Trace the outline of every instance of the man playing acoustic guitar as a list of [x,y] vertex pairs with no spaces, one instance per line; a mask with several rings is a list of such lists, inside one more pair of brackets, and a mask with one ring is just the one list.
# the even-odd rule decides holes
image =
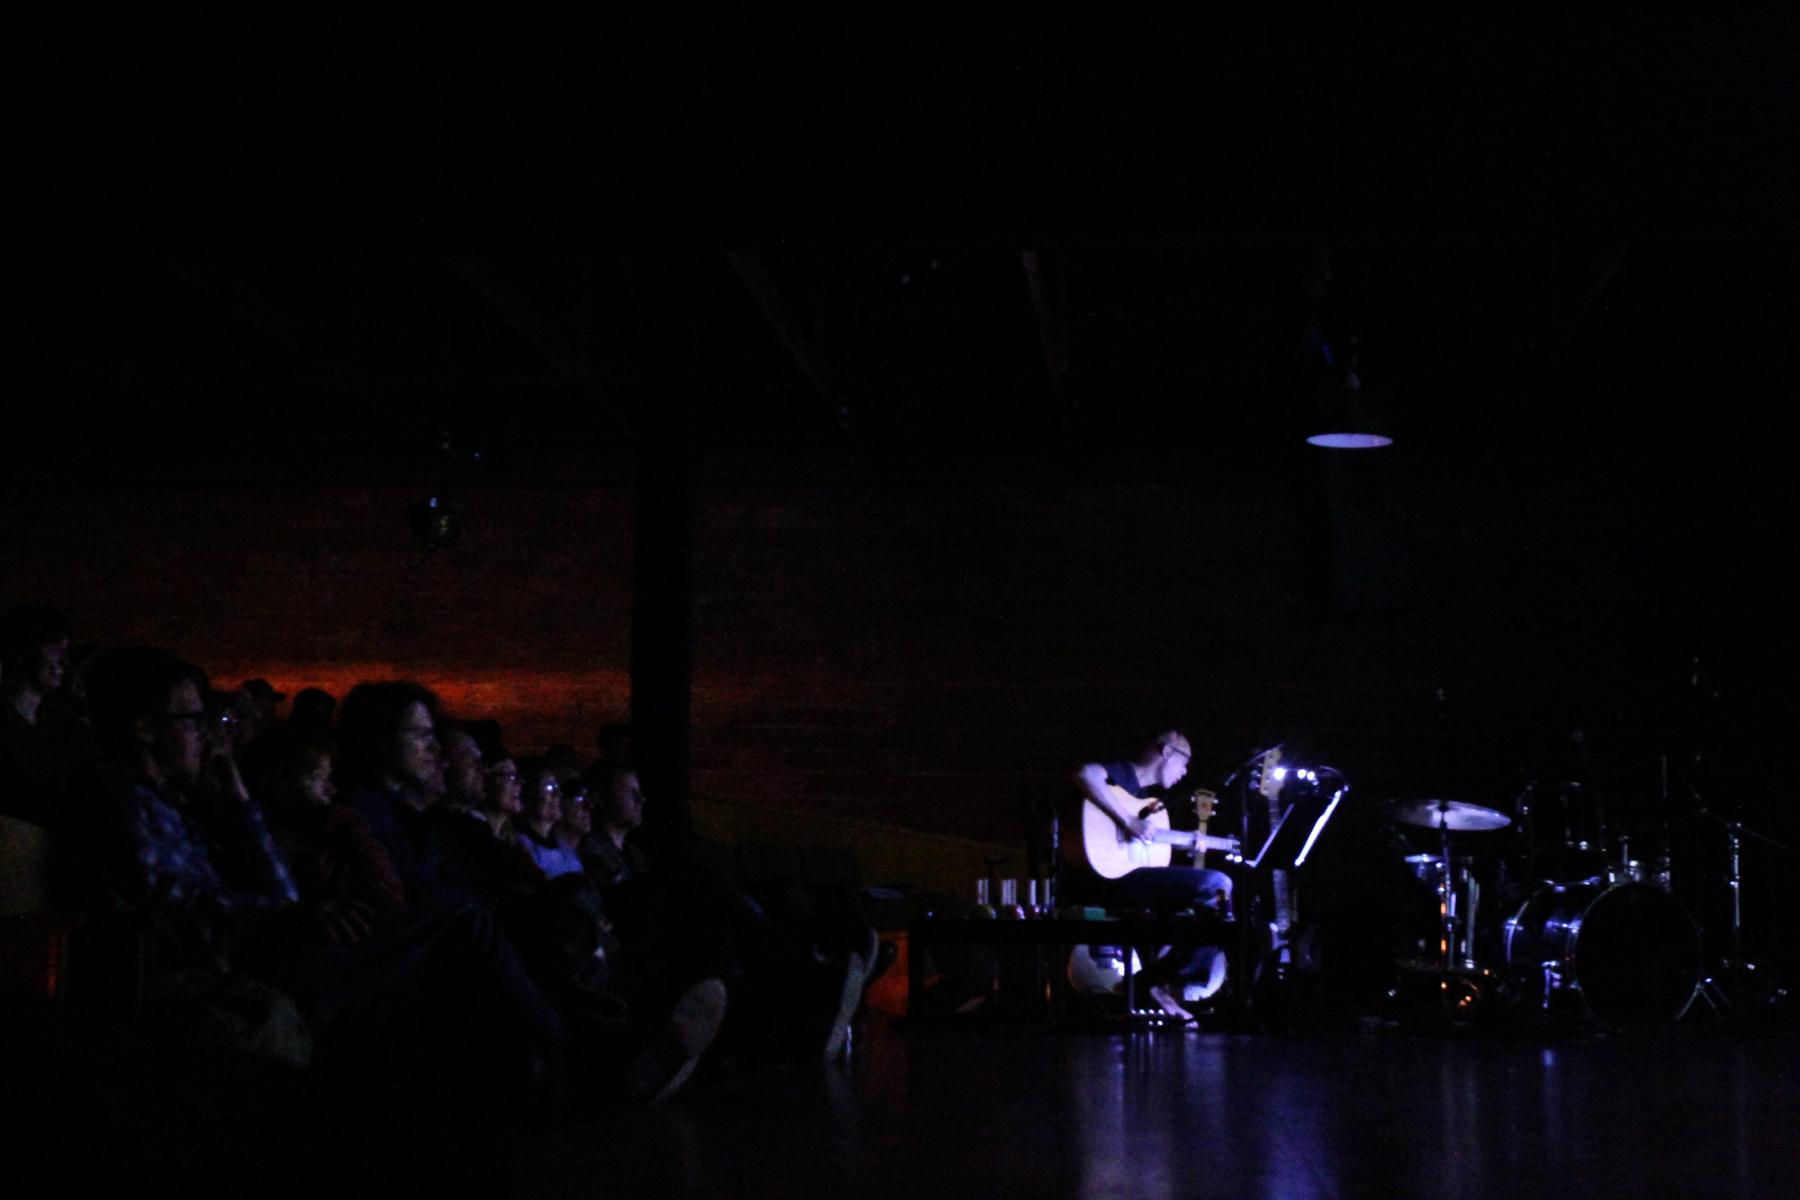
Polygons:
[[[1170,866],[1173,845],[1196,851],[1233,848],[1231,841],[1171,831],[1162,797],[1185,776],[1191,756],[1191,744],[1181,733],[1169,729],[1144,742],[1134,761],[1083,764],[1073,779],[1082,801],[1078,891],[1084,900],[1115,910],[1148,910],[1162,915],[1187,910],[1227,914],[1232,878],[1214,869]],[[1191,977],[1216,951],[1177,946],[1141,971],[1137,979],[1166,1012],[1181,1019],[1190,1017],[1168,986],[1180,977]]]

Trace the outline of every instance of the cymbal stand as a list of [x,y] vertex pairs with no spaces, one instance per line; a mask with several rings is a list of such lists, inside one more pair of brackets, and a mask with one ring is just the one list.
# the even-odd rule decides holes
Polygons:
[[1440,924],[1439,969],[1444,976],[1476,970],[1475,951],[1475,922],[1480,890],[1472,873],[1460,868],[1451,846],[1450,800],[1439,800],[1436,826],[1439,832],[1441,873],[1438,889]]
[[1439,888],[1439,948],[1435,997],[1445,1019],[1464,1019],[1471,1005],[1480,1003],[1487,973],[1474,958],[1475,916],[1478,901],[1477,886],[1471,872],[1466,879],[1459,877],[1458,859],[1452,854],[1449,800],[1439,799],[1438,820],[1441,864]]
[[1439,807],[1441,873],[1440,894],[1440,970],[1446,982],[1455,969],[1455,895],[1454,860],[1451,854],[1450,833],[1447,821],[1448,801],[1440,799]]

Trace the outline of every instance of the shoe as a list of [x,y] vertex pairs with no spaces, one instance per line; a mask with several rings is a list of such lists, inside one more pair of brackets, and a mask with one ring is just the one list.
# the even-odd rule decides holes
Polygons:
[[633,1097],[652,1107],[662,1104],[675,1094],[692,1074],[703,1054],[717,1036],[725,1015],[727,995],[722,981],[710,977],[691,987],[674,1005],[662,1029],[626,1068],[625,1087]]
[[860,951],[853,951],[845,959],[839,981],[835,1010],[823,1044],[822,1062],[827,1065],[848,1054],[851,1043],[851,1023],[861,1002],[863,986],[868,977],[869,965]]

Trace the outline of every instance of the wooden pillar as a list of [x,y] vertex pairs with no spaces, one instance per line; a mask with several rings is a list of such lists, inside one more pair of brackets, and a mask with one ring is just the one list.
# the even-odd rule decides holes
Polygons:
[[697,463],[695,391],[700,385],[695,254],[681,252],[653,257],[631,272],[643,303],[631,325],[644,340],[638,348],[651,366],[642,373],[637,405],[634,501],[632,642],[631,658],[633,749],[648,799],[645,834],[655,843],[679,842],[691,829],[690,791]]

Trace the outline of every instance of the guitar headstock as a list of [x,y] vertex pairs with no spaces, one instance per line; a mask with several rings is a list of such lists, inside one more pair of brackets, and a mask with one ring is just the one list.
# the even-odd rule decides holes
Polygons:
[[1274,799],[1281,790],[1282,780],[1277,771],[1282,757],[1282,746],[1277,746],[1259,755],[1253,771],[1253,785],[1256,791],[1266,799]]
[[1203,824],[1211,819],[1217,802],[1217,794],[1207,789],[1196,789],[1192,796],[1197,819]]

